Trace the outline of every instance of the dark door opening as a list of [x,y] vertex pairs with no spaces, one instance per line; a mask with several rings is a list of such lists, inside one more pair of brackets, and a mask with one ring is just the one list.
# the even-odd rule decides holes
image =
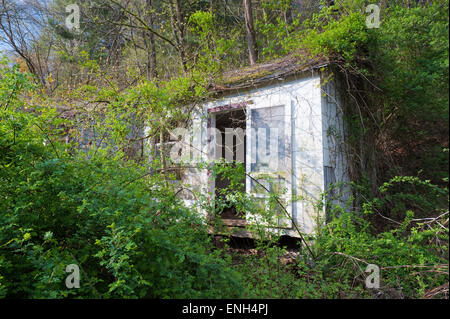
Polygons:
[[[219,156],[224,159],[228,158],[229,165],[233,167],[237,165],[246,165],[246,136],[245,132],[246,128],[246,114],[244,109],[240,109],[216,114],[215,122],[217,131],[220,131],[222,138],[221,137],[222,144],[216,145]],[[220,174],[215,178],[215,194],[218,199],[225,199],[224,189],[230,188],[230,180]],[[246,216],[244,212],[238,212],[234,206],[222,210],[221,215],[222,219],[242,219]],[[240,191],[245,191],[245,177],[243,177],[242,182],[239,188]],[[228,138],[226,138],[226,132],[228,132]],[[232,133],[232,144],[230,137]]]

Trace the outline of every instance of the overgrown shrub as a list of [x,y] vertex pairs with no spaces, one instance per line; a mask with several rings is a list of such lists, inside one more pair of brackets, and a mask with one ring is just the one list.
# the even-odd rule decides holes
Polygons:
[[[195,211],[185,208],[161,175],[149,175],[147,170],[130,162],[126,163],[106,151],[74,154],[69,154],[64,146],[51,139],[47,132],[58,123],[52,122],[48,113],[55,110],[41,108],[39,113],[25,113],[24,108],[37,109],[20,101],[21,90],[27,82],[17,70],[4,67],[1,76],[3,89],[1,99],[0,150],[0,292],[3,297],[29,298],[93,297],[97,298],[120,297],[152,297],[165,298],[239,296],[239,279],[228,266],[228,261],[213,251],[203,220]],[[77,264],[81,270],[81,288],[69,290],[65,285],[66,268],[70,264]]]

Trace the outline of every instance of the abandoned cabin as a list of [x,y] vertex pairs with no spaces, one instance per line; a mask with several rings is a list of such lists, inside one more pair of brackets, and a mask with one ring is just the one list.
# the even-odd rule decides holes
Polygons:
[[[276,224],[269,227],[281,235],[299,237],[297,229],[306,234],[312,234],[325,219],[327,205],[320,207],[317,203],[341,205],[349,198],[349,179],[343,115],[344,104],[338,80],[333,75],[330,63],[324,59],[291,55],[284,58],[227,73],[223,77],[222,83],[210,86],[214,97],[192,115],[190,131],[188,140],[179,141],[179,134],[173,134],[172,141],[161,144],[148,145],[148,149],[155,148],[155,152],[147,152],[149,156],[157,154],[162,147],[168,152],[178,144],[189,145],[189,151],[182,153],[178,162],[177,178],[182,190],[186,185],[210,197],[219,196],[220,190],[229,186],[227,179],[220,176],[213,178],[208,169],[197,168],[192,162],[209,162],[222,159],[243,163],[246,175],[242,187],[264,206],[271,192],[279,192],[286,204],[284,212]],[[253,215],[230,208],[219,212],[224,223],[236,230],[235,235],[244,237],[249,234],[242,229]],[[80,145],[89,146],[95,138],[95,132],[83,130]],[[195,204],[196,199],[193,192],[179,191],[179,196],[189,206]],[[339,187],[328,188],[331,184]],[[212,212],[203,212],[207,215]]]
[[[201,109],[192,116],[190,142],[193,151],[185,162],[193,159],[193,152],[197,153],[197,160],[204,162],[223,159],[244,163],[246,177],[242,182],[247,193],[251,193],[263,206],[268,197],[268,191],[281,192],[286,204],[287,216],[280,217],[277,225],[270,227],[281,235],[299,237],[298,230],[310,235],[325,218],[327,204],[319,209],[317,202],[328,200],[340,206],[349,196],[347,184],[349,180],[345,147],[345,136],[342,99],[338,93],[339,82],[332,75],[328,61],[321,59],[307,59],[292,55],[278,60],[225,74],[223,83],[210,87],[216,97],[203,105]],[[213,178],[208,170],[190,167],[180,177],[181,184],[193,186],[202,193],[219,196],[219,190],[229,186],[227,179],[220,176]],[[221,216],[225,225],[238,229],[248,223],[249,215],[232,208],[221,211]],[[186,204],[191,205],[196,201],[189,192],[180,192]],[[327,196],[322,196],[331,184],[342,186],[330,188]],[[247,232],[243,231],[235,234],[246,236]],[[270,183],[266,180],[269,175]]]

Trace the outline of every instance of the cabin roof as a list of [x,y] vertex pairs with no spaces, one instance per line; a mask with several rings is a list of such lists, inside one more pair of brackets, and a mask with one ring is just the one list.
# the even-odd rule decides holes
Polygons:
[[282,58],[258,64],[253,66],[235,70],[224,73],[221,79],[215,83],[211,84],[210,90],[212,93],[221,94],[231,91],[246,89],[268,83],[277,80],[284,80],[288,77],[322,67],[327,65],[330,63],[328,59],[322,56],[312,56],[306,53],[302,53],[296,52]]

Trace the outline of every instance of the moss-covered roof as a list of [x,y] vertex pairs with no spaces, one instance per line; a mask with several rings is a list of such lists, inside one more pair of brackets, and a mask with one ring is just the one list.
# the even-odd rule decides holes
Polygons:
[[275,80],[283,80],[290,76],[312,70],[328,64],[329,60],[326,58],[319,56],[312,57],[305,53],[294,53],[285,57],[237,70],[226,72],[218,82],[211,85],[211,91],[218,94],[227,92],[228,91],[239,90],[254,87]]

